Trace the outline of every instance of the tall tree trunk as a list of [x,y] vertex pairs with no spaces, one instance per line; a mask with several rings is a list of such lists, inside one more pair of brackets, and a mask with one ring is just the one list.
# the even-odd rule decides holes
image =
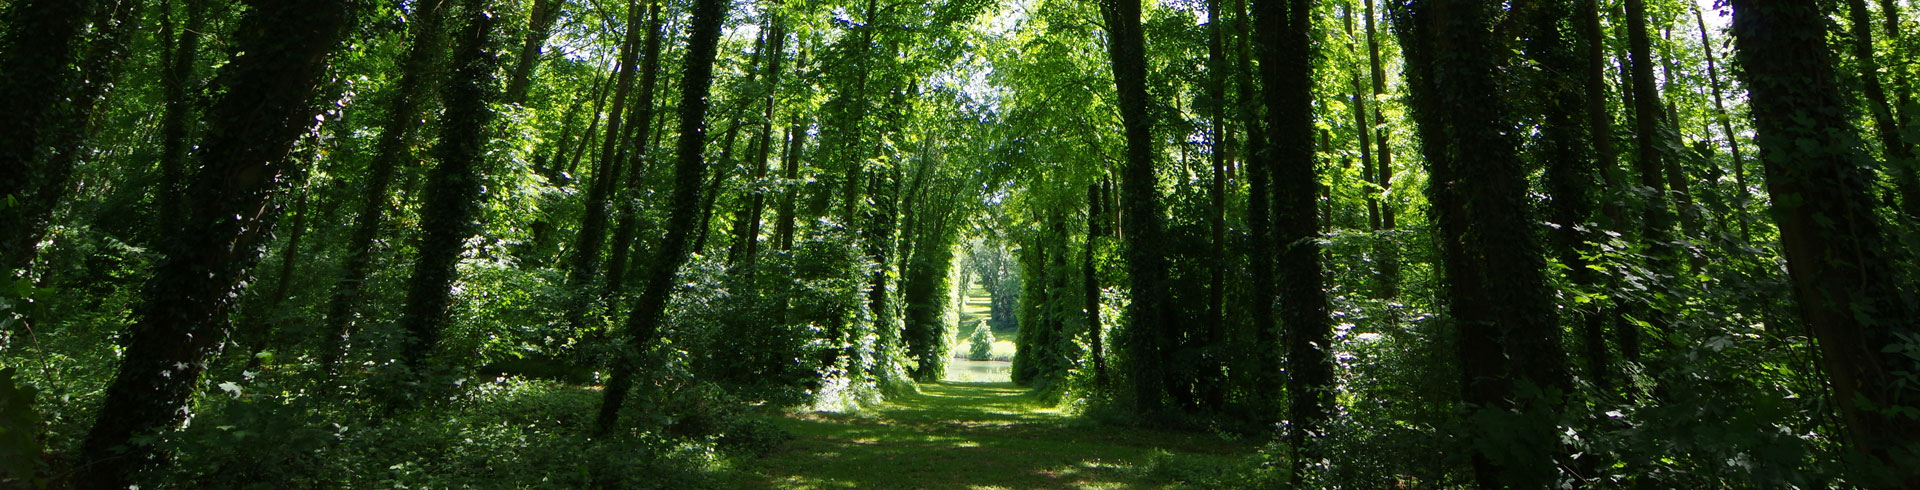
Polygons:
[[1920,488],[1920,467],[1910,464],[1920,438],[1920,427],[1907,414],[1920,404],[1920,387],[1901,378],[1920,371],[1920,363],[1900,348],[1911,348],[1920,316],[1904,297],[1894,264],[1902,253],[1885,235],[1871,193],[1875,178],[1849,132],[1855,131],[1836,81],[1836,68],[1825,41],[1827,16],[1819,2],[1732,1],[1736,54],[1750,91],[1760,156],[1799,313],[1817,340],[1823,364],[1848,436],[1845,444],[1886,466],[1884,478],[1861,474],[1858,483],[1867,488]]
[[645,139],[633,149],[627,167],[626,185],[621,190],[619,201],[619,219],[616,224],[607,269],[603,301],[612,301],[625,291],[628,285],[626,279],[635,245],[640,211],[637,207],[638,196],[634,190],[641,186],[640,178],[653,148],[651,135],[655,117],[655,95],[660,69],[662,26],[658,1],[652,1],[648,8],[648,32],[643,51],[642,71],[636,109],[634,134]]
[[673,205],[668,218],[666,236],[650,268],[645,286],[634,305],[626,325],[630,337],[617,360],[612,380],[606,387],[595,430],[602,435],[610,433],[617,423],[619,410],[641,368],[636,359],[640,351],[656,340],[661,319],[674,285],[674,278],[688,257],[689,234],[699,216],[703,176],[706,169],[704,159],[707,101],[712,82],[713,65],[721,29],[726,17],[724,0],[694,0],[691,30],[685,59],[680,106],[679,140],[676,149],[675,178],[670,201]]
[[[450,318],[451,287],[458,277],[457,266],[467,239],[475,234],[484,196],[481,181],[485,166],[486,150],[493,114],[489,105],[497,96],[492,83],[497,60],[491,43],[495,18],[487,9],[487,0],[461,0],[465,21],[457,35],[460,42],[452,53],[450,76],[441,91],[445,123],[435,150],[439,161],[428,178],[421,215],[421,234],[416,246],[417,254],[399,323],[403,331],[398,357],[416,380]],[[389,400],[389,407],[411,403],[398,393]]]
[[[1618,188],[1613,176],[1619,165],[1612,137],[1613,120],[1608,108],[1607,58],[1605,37],[1601,27],[1601,13],[1597,0],[1577,0],[1576,41],[1585,63],[1583,73],[1583,100],[1589,138],[1594,157],[1593,163],[1603,189]],[[1603,393],[1612,393],[1610,386],[1614,377],[1606,340],[1606,331],[1617,324],[1618,305],[1611,305],[1585,318],[1581,328],[1584,363],[1590,381]],[[1624,209],[1615,199],[1601,199],[1602,229],[1619,229],[1626,224]],[[1609,288],[1614,280],[1608,279]]]
[[144,290],[125,356],[83,445],[79,487],[93,489],[126,488],[133,474],[164,459],[150,434],[168,432],[184,415],[208,356],[228,334],[227,314],[230,298],[238,294],[246,274],[258,260],[258,247],[278,214],[268,204],[279,183],[291,145],[317,112],[310,99],[349,19],[349,0],[315,1],[299,3],[261,2],[245,12],[236,31],[235,59],[226,65],[221,80],[225,90],[208,112],[209,134],[197,155],[201,166],[188,187],[181,229],[158,244],[164,256]]
[[[1102,288],[1098,277],[1097,258],[1105,211],[1101,207],[1105,198],[1102,183],[1089,184],[1087,233],[1083,266],[1084,297],[1090,353],[1096,389],[1105,389],[1107,385],[1107,368],[1104,351],[1103,326],[1101,318]],[[963,283],[961,287],[969,287]]]
[[[1518,152],[1506,88],[1496,77],[1509,66],[1504,48],[1491,31],[1496,6],[1471,0],[1417,0],[1396,12],[1396,23],[1407,54],[1412,113],[1423,135],[1421,139],[1431,175],[1429,194],[1447,281],[1448,312],[1456,329],[1464,399],[1470,412],[1464,444],[1472,453],[1475,479],[1482,488],[1545,488],[1556,481],[1558,395],[1570,386],[1560,345],[1552,292],[1545,276],[1545,261],[1530,211],[1526,166]],[[1507,452],[1498,455],[1479,449],[1488,444],[1506,444]]]
[[643,37],[640,30],[642,15],[638,0],[629,0],[625,35],[621,49],[618,80],[615,86],[599,157],[584,199],[582,222],[575,239],[567,275],[567,284],[576,297],[567,315],[567,321],[572,329],[579,331],[587,328],[587,314],[601,297],[600,290],[608,285],[595,283],[595,279],[601,277],[599,266],[603,249],[607,242],[609,200],[620,181],[621,145],[627,138],[623,126],[628,100],[638,72],[637,59]]
[[[1555,225],[1548,239],[1560,261],[1567,269],[1567,279],[1579,287],[1594,291],[1605,286],[1604,278],[1593,269],[1586,257],[1595,252],[1589,244],[1589,224],[1594,212],[1592,203],[1598,196],[1595,186],[1598,155],[1593,149],[1591,104],[1582,99],[1590,79],[1564,76],[1590,68],[1579,49],[1594,39],[1581,36],[1571,41],[1563,37],[1560,26],[1576,24],[1574,2],[1567,0],[1521,0],[1515,9],[1524,16],[1527,28],[1525,54],[1539,65],[1539,71],[1532,74],[1535,83],[1527,93],[1544,104],[1543,122],[1539,128],[1538,158],[1544,162],[1546,186],[1551,202],[1549,217]],[[1586,378],[1597,386],[1608,387],[1609,368],[1605,342],[1604,312],[1588,307],[1571,310],[1580,318],[1579,327],[1583,341]]]
[[736,245],[730,256],[730,263],[744,262],[750,270],[760,248],[759,237],[762,227],[762,217],[765,206],[765,179],[770,166],[769,160],[776,109],[776,97],[781,74],[784,51],[785,31],[780,19],[775,15],[769,21],[769,38],[766,48],[768,61],[765,70],[767,74],[763,113],[755,148],[750,194],[736,230]]
[[1871,15],[1864,0],[1846,0],[1849,16],[1849,34],[1863,94],[1867,104],[1884,157],[1892,169],[1901,197],[1900,212],[1909,219],[1920,219],[1920,170],[1914,169],[1912,148],[1903,138],[1905,127],[1897,118],[1880,79],[1880,65],[1876,58],[1873,43]]
[[1279,273],[1281,325],[1285,325],[1291,438],[1297,450],[1307,447],[1304,440],[1316,436],[1333,405],[1332,325],[1328,316],[1320,261],[1316,201],[1320,194],[1315,165],[1312,101],[1311,0],[1261,0],[1255,4],[1261,29],[1256,31],[1262,50],[1260,54],[1269,143],[1266,149],[1272,157]]
[[1278,373],[1282,372],[1278,335],[1273,310],[1275,298],[1273,276],[1274,244],[1270,209],[1273,203],[1269,189],[1273,181],[1272,158],[1266,150],[1267,142],[1259,111],[1260,97],[1253,82],[1252,48],[1255,43],[1246,0],[1236,0],[1236,28],[1240,42],[1238,48],[1238,78],[1240,106],[1247,111],[1242,116],[1246,129],[1246,154],[1249,178],[1248,209],[1249,232],[1251,245],[1249,252],[1252,297],[1250,306],[1254,347],[1250,348],[1255,365],[1249,370],[1254,381],[1254,409],[1258,414],[1277,410],[1276,405],[1282,385]]
[[309,216],[308,203],[310,192],[303,189],[297,189],[298,195],[295,200],[290,232],[278,266],[277,282],[264,300],[262,311],[250,312],[236,334],[238,342],[247,355],[245,362],[248,370],[256,369],[260,364],[260,355],[272,340],[279,321],[265,318],[267,312],[278,312],[290,295],[296,269],[302,258],[301,245],[308,227],[307,223]]
[[159,205],[159,231],[163,233],[177,228],[180,211],[181,188],[186,174],[187,145],[190,137],[194,105],[188,94],[188,87],[198,56],[200,35],[205,23],[205,0],[185,0],[186,23],[176,30],[170,7],[162,7],[170,13],[163,19],[161,36],[171,43],[171,52],[161,76],[162,89],[165,100],[162,117],[160,166],[161,180],[155,192]]
[[544,46],[560,16],[564,0],[533,0],[527,31],[510,76],[503,100],[512,104],[525,104],[534,71],[542,55]]
[[376,250],[376,240],[383,225],[386,209],[390,207],[389,188],[399,167],[413,159],[411,135],[419,124],[422,106],[435,84],[438,61],[443,51],[444,0],[429,0],[416,4],[414,32],[394,90],[387,102],[386,117],[363,181],[350,234],[345,249],[346,257],[335,280],[322,331],[322,363],[331,372],[348,354],[358,308],[365,297],[367,280]]
[[1712,91],[1715,110],[1715,118],[1728,141],[1736,187],[1735,212],[1743,244],[1751,243],[1750,219],[1746,210],[1751,201],[1746,175],[1746,166],[1738,139],[1738,135],[1733,129],[1730,114],[1724,105],[1723,90],[1713,44],[1709,35],[1709,28],[1700,9],[1696,5],[1694,12],[1700,31],[1702,46],[1707,65],[1709,85]]
[[[1626,0],[1625,4],[1630,68],[1631,90],[1633,98],[1636,150],[1636,166],[1641,186],[1651,190],[1651,195],[1642,202],[1642,239],[1649,247],[1650,267],[1654,273],[1653,290],[1664,290],[1666,283],[1660,276],[1675,274],[1680,251],[1675,244],[1679,238],[1674,232],[1674,217],[1669,205],[1666,174],[1661,147],[1664,143],[1660,131],[1663,112],[1654,78],[1648,18],[1644,0]],[[1670,317],[1659,305],[1639,304],[1632,309],[1658,333],[1669,329]],[[1622,354],[1628,361],[1641,361],[1641,349],[1637,327],[1629,322],[1623,322],[1621,345]]]
[[796,199],[800,190],[798,182],[799,178],[800,163],[805,146],[807,123],[802,120],[796,120],[787,132],[787,148],[782,159],[785,185],[780,205],[780,218],[776,226],[776,243],[780,250],[791,250],[795,234],[796,220]]
[[[1372,107],[1375,151],[1374,182],[1379,188],[1381,229],[1390,232],[1397,228],[1395,201],[1392,196],[1394,170],[1390,127],[1385,118],[1382,106],[1378,101],[1387,97],[1386,79],[1376,35],[1375,14],[1373,0],[1364,0],[1366,12],[1365,26],[1368,48],[1368,60],[1374,103]],[[1398,243],[1389,235],[1377,242],[1375,253],[1378,258],[1380,275],[1378,294],[1385,299],[1394,299],[1398,297],[1400,288],[1400,264]]]
[[86,21],[96,9],[106,8],[110,2],[99,0],[17,0],[5,9],[4,25],[10,26],[0,44],[0,89],[0,115],[0,159],[0,251],[0,269],[7,272],[6,280],[30,264],[52,211],[63,194],[72,171],[70,159],[62,166],[54,156],[74,149],[58,147],[76,121],[88,116],[67,104],[82,82],[80,71],[74,67]]
[[[1219,346],[1226,330],[1225,311],[1227,264],[1227,153],[1225,144],[1226,122],[1225,84],[1228,67],[1224,50],[1224,37],[1220,5],[1221,0],[1209,0],[1207,4],[1209,39],[1207,69],[1207,97],[1215,101],[1209,115],[1209,156],[1212,174],[1209,183],[1210,208],[1207,217],[1210,226],[1208,321],[1211,344]],[[1225,393],[1225,386],[1218,386],[1218,392]]]
[[1169,359],[1176,335],[1175,326],[1166,313],[1166,258],[1161,246],[1163,227],[1153,149],[1151,100],[1146,88],[1146,59],[1140,0],[1101,0],[1101,10],[1108,33],[1108,50],[1115,82],[1126,144],[1125,161],[1122,171],[1123,214],[1128,231],[1126,236],[1128,264],[1132,281],[1128,340],[1129,376],[1134,382],[1137,414],[1151,421],[1165,417]]

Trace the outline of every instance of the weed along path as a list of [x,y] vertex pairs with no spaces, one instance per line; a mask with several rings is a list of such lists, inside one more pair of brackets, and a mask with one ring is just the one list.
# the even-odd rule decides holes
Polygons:
[[1249,444],[1225,441],[1208,434],[1169,432],[1103,426],[1077,419],[1035,400],[1025,389],[1006,383],[942,383],[919,385],[920,393],[898,397],[887,404],[858,414],[807,413],[790,415],[775,422],[797,437],[754,463],[758,480],[749,484],[775,488],[817,489],[836,488],[933,489],[1163,488],[1175,483],[1165,473],[1187,473],[1199,468],[1224,468],[1240,464],[1256,449]]

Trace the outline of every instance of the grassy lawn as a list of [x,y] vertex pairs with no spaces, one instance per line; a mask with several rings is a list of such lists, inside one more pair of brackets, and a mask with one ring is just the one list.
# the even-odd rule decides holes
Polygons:
[[920,394],[901,397],[875,410],[854,415],[821,413],[795,414],[775,422],[798,437],[765,458],[751,462],[758,475],[738,484],[744,487],[811,489],[838,488],[934,489],[1127,488],[1162,488],[1170,485],[1144,468],[1156,450],[1177,454],[1185,466],[1226,467],[1240,463],[1255,448],[1243,443],[1224,441],[1210,435],[1107,427],[1080,421],[1036,401],[1022,388],[1008,384],[941,383],[920,385]]

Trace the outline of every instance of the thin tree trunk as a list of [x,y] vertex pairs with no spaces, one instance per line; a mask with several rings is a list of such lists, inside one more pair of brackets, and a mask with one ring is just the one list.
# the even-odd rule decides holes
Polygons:
[[1750,218],[1747,210],[1751,200],[1746,174],[1746,166],[1738,139],[1738,135],[1733,129],[1730,115],[1724,104],[1723,90],[1713,46],[1703,14],[1696,5],[1694,12],[1700,31],[1702,46],[1707,65],[1709,85],[1712,91],[1716,118],[1723,133],[1727,139],[1731,155],[1733,172],[1737,189],[1736,193],[1735,212],[1743,244],[1751,243]]
[[[1221,0],[1209,0],[1207,4],[1209,24],[1207,96],[1216,101],[1211,111],[1209,154],[1212,173],[1209,182],[1210,207],[1208,217],[1211,234],[1209,262],[1210,278],[1208,304],[1208,320],[1211,344],[1219,345],[1226,329],[1225,310],[1227,263],[1227,236],[1226,231],[1227,191],[1225,130],[1226,126],[1225,81],[1229,68],[1224,51],[1224,37],[1220,5]],[[1090,228],[1088,244],[1092,243],[1093,232]],[[1225,386],[1220,386],[1218,392],[1225,393]],[[1089,264],[1088,274],[1091,281],[1092,271]],[[1097,300],[1097,291],[1089,297]]]
[[1864,0],[1847,0],[1850,26],[1848,30],[1863,92],[1884,157],[1891,165],[1901,198],[1900,212],[1909,219],[1920,219],[1920,170],[1916,170],[1912,163],[1914,154],[1911,146],[1903,140],[1904,126],[1896,117],[1879,75],[1880,66],[1876,58],[1873,44],[1871,15]]
[[[1390,233],[1397,228],[1395,201],[1392,196],[1394,170],[1393,165],[1393,155],[1390,143],[1391,130],[1379,101],[1387,98],[1386,79],[1376,35],[1374,0],[1364,0],[1366,12],[1365,26],[1368,48],[1368,61],[1374,101],[1372,123],[1374,128],[1375,164],[1373,172],[1375,183],[1379,188],[1381,229]],[[1384,299],[1397,299],[1400,289],[1400,264],[1398,244],[1390,234],[1378,241],[1375,250],[1379,265],[1379,295]]]
[[205,24],[205,0],[185,0],[186,17],[185,24],[176,31],[170,7],[165,8],[170,14],[163,18],[162,37],[171,42],[171,52],[162,75],[162,88],[165,99],[162,118],[162,137],[160,163],[161,180],[155,193],[159,203],[159,232],[177,229],[180,210],[181,187],[186,175],[187,146],[191,131],[193,103],[188,97],[187,86],[198,56],[200,36]]
[[165,460],[157,443],[144,435],[166,431],[179,422],[195,390],[207,358],[228,333],[226,317],[231,297],[237,295],[247,272],[258,260],[258,250],[277,214],[269,205],[293,142],[317,112],[310,99],[349,19],[349,1],[315,1],[299,3],[263,2],[246,11],[236,31],[236,58],[226,65],[225,90],[208,112],[209,135],[198,153],[200,168],[190,183],[181,230],[159,244],[163,257],[144,291],[125,357],[82,447],[78,487],[90,489],[126,488],[136,472]]
[[680,105],[680,139],[676,148],[675,180],[670,201],[673,206],[668,218],[667,234],[651,267],[645,287],[635,304],[626,326],[630,337],[619,358],[611,381],[605,389],[603,401],[596,424],[596,432],[603,435],[612,433],[618,420],[619,410],[641,367],[638,362],[639,351],[654,342],[659,330],[660,322],[680,267],[687,260],[690,229],[698,217],[702,178],[705,170],[704,154],[707,104],[712,81],[712,70],[721,28],[726,16],[724,0],[694,0]]
[[799,176],[800,164],[807,136],[805,123],[797,120],[787,132],[787,149],[782,159],[785,184],[780,206],[780,218],[776,226],[776,241],[780,251],[792,250],[796,224],[795,207],[796,196],[799,191]]
[[525,104],[532,75],[541,56],[544,46],[560,16],[564,0],[534,0],[531,9],[527,33],[517,57],[503,100],[512,104]]
[[1096,389],[1105,389],[1107,385],[1107,368],[1104,351],[1103,327],[1101,317],[1102,289],[1099,279],[1096,259],[1099,241],[1102,234],[1102,223],[1105,218],[1101,203],[1105,199],[1101,184],[1089,184],[1087,233],[1083,266],[1084,295],[1091,362],[1094,370],[1094,382]]
[[600,277],[601,254],[607,242],[609,200],[620,181],[621,143],[626,140],[623,126],[629,95],[632,91],[638,70],[638,55],[643,37],[639,29],[644,11],[640,9],[638,0],[629,0],[625,35],[621,49],[619,76],[615,86],[599,157],[584,199],[582,222],[575,239],[566,282],[576,298],[567,316],[569,326],[577,332],[587,328],[587,313],[601,297],[600,290],[608,285],[595,283],[595,278]]
[[1846,445],[1883,465],[1886,475],[1858,475],[1864,488],[1920,488],[1920,468],[1906,463],[1920,438],[1920,427],[1907,415],[1920,401],[1920,387],[1902,378],[1920,370],[1920,363],[1898,346],[1912,347],[1920,317],[1903,295],[1896,264],[1903,251],[1885,235],[1871,192],[1875,179],[1849,132],[1854,130],[1836,80],[1836,68],[1825,43],[1827,14],[1819,3],[1733,0],[1733,28],[1741,70],[1749,87],[1760,155],[1799,313],[1816,339],[1836,407],[1848,432]]
[[730,263],[745,263],[750,270],[760,248],[759,237],[762,227],[762,217],[765,206],[765,179],[770,165],[768,159],[771,153],[772,135],[776,111],[776,96],[781,75],[785,37],[784,26],[776,15],[769,20],[770,25],[766,50],[770,53],[765,71],[767,75],[764,108],[759,135],[755,144],[754,171],[752,175],[750,195],[744,211],[740,217],[740,226],[736,227],[736,251],[730,255]]
[[633,149],[632,158],[627,164],[627,184],[620,198],[619,219],[616,225],[606,274],[605,301],[611,301],[624,292],[628,284],[626,278],[638,231],[639,211],[634,190],[643,184],[639,181],[653,146],[651,138],[655,112],[655,94],[659,76],[663,25],[659,11],[659,3],[649,1],[648,16],[648,32],[643,51],[642,73],[638,95],[634,134],[649,138]]
[[1238,48],[1238,74],[1240,106],[1247,109],[1241,118],[1246,127],[1246,154],[1249,178],[1248,207],[1249,232],[1251,245],[1249,255],[1252,295],[1250,308],[1252,320],[1254,366],[1249,370],[1254,381],[1254,409],[1258,414],[1277,410],[1276,404],[1283,386],[1278,374],[1283,370],[1273,308],[1275,298],[1273,276],[1274,246],[1270,208],[1273,204],[1269,190],[1273,180],[1271,157],[1266,150],[1267,142],[1258,107],[1260,98],[1253,82],[1252,47],[1255,42],[1246,0],[1236,0],[1236,28],[1240,42]]
[[366,280],[372,266],[379,233],[383,225],[386,209],[390,207],[389,190],[398,167],[412,160],[411,135],[419,124],[422,107],[428,92],[435,84],[438,60],[443,50],[444,0],[429,0],[416,5],[413,39],[403,62],[396,86],[386,108],[386,116],[360,191],[352,226],[345,249],[346,257],[335,280],[322,331],[322,364],[331,372],[345,359],[351,348],[349,340],[353,334],[357,310],[366,294]]

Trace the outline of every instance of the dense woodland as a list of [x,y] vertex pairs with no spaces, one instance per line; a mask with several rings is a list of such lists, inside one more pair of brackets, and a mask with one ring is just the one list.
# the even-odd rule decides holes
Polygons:
[[[1920,103],[1920,14],[1911,0],[322,0],[0,0],[0,297],[0,486],[35,488],[725,488],[792,437],[770,421],[796,412],[856,412],[942,381],[957,339],[1014,337],[1012,380],[1085,421],[1118,430],[1206,431],[1260,446],[1240,464],[1169,486],[1276,488],[1920,488]],[[992,296],[984,334],[959,318],[968,289]]]

